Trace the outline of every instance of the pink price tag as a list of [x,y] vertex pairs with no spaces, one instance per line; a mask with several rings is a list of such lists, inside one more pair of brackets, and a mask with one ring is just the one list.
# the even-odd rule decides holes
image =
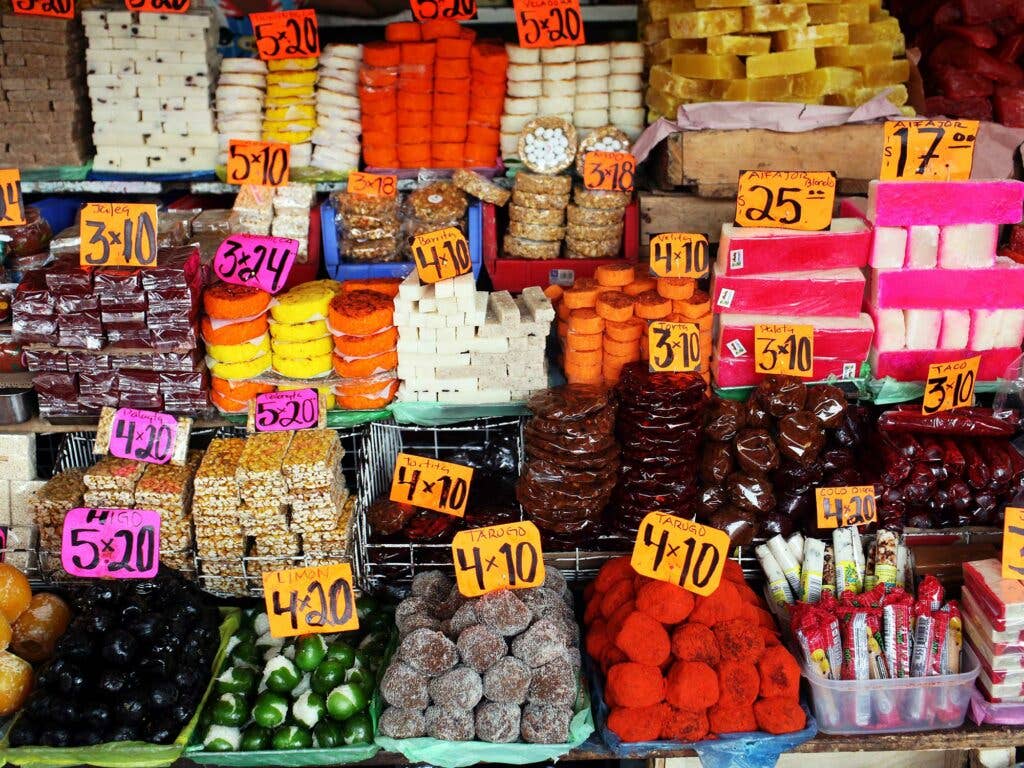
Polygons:
[[218,277],[225,282],[239,285],[257,287],[274,295],[283,289],[298,252],[299,242],[295,239],[243,234],[228,237],[218,249],[213,262],[214,270]]
[[120,458],[158,464],[167,464],[173,456],[177,431],[177,420],[169,414],[128,408],[121,408],[116,411],[111,429],[109,448],[110,455]]
[[156,575],[159,567],[161,517],[158,512],[149,510],[119,509],[103,509],[78,507],[67,511],[63,528],[61,552],[61,564],[69,574],[80,577],[103,578],[150,578]]
[[317,391],[313,389],[303,389],[299,390],[268,393],[257,395],[255,403],[255,431],[278,431],[304,429],[317,426],[319,421],[319,400]]

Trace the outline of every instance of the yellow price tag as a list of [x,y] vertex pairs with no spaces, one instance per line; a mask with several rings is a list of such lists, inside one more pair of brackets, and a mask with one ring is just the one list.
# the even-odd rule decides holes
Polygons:
[[762,374],[782,374],[808,378],[813,376],[813,341],[814,329],[813,325],[773,324],[755,324],[755,372]]
[[953,362],[932,364],[929,367],[922,406],[922,414],[927,415],[972,405],[974,401],[974,390],[980,362],[980,355]]
[[403,453],[397,456],[389,498],[393,501],[414,505],[457,517],[464,516],[474,469],[459,464]]
[[631,565],[636,572],[655,579],[677,584],[694,593],[706,596],[715,591],[721,580],[730,545],[729,535],[724,531],[661,512],[651,512],[645,516],[639,527],[631,559]]
[[822,487],[815,489],[818,528],[835,528],[839,527],[867,525],[876,521],[877,515],[874,487],[870,485],[860,486]]
[[89,203],[82,208],[80,216],[80,265],[86,267],[157,267],[157,244],[158,222],[157,206],[153,204],[111,203]]
[[700,329],[695,323],[678,323],[663,321],[652,321],[648,328],[649,367],[652,372],[687,372],[699,370],[701,360],[700,351]]
[[1024,580],[1024,508],[1012,507],[1006,507],[1004,517],[1004,525],[1002,549],[1002,577],[1006,579]]
[[707,237],[701,234],[683,233],[665,233],[653,237],[650,242],[650,268],[653,275],[660,277],[688,277],[698,279],[706,276],[709,268],[709,246]]
[[587,189],[612,191],[629,192],[633,191],[637,163],[635,157],[631,153],[625,152],[590,151],[584,154],[584,184]]
[[882,164],[879,179],[884,180],[929,180],[954,181],[970,179],[973,162],[973,156],[980,124],[977,120],[958,120],[889,121],[885,123]]
[[20,183],[20,169],[0,169],[0,227],[25,225],[24,206]]
[[264,573],[262,577],[265,600],[271,635],[275,637],[287,637],[311,633],[333,633],[356,629],[359,625],[353,590],[351,565],[346,562],[333,565],[291,569]]
[[458,588],[461,594],[467,597],[474,597],[501,589],[520,589],[540,586],[546,577],[539,531],[533,522],[523,521],[457,532],[452,541],[452,554]]
[[806,231],[827,230],[831,224],[837,184],[835,173],[831,172],[742,171],[739,177],[735,222],[736,226],[792,229]]

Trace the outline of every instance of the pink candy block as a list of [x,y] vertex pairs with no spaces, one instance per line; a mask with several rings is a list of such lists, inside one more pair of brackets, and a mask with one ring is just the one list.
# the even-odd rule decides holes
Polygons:
[[867,208],[867,197],[842,197],[839,201],[839,216],[845,218],[856,218],[866,220]]
[[966,310],[943,310],[942,315],[942,326],[939,338],[939,348],[943,349],[960,350],[967,348],[971,328],[970,312]]
[[[766,375],[756,373],[754,369],[754,359],[752,355],[743,358],[715,357],[711,365],[714,385],[723,388],[734,387],[753,386],[759,383]],[[862,362],[819,357],[814,357],[813,362],[813,377],[805,380],[812,381],[825,379],[830,376],[849,379],[858,376]]]
[[945,269],[917,270],[870,270],[868,285],[868,302],[880,308],[925,309],[1012,309],[1024,306],[1024,265],[1018,264],[1007,258],[1000,257],[992,268],[959,270]]
[[979,223],[1012,224],[1021,222],[1024,201],[1024,183],[1012,180],[929,182],[872,180],[869,185],[867,218],[877,226],[946,225]]
[[865,360],[871,344],[874,328],[870,315],[862,313],[857,318],[835,317],[802,317],[763,315],[745,315],[726,313],[719,317],[717,353],[720,357],[738,358],[754,356],[755,325],[763,323],[775,324],[780,323],[807,324],[814,326],[814,356],[850,360]]
[[937,257],[939,237],[939,228],[935,226],[912,226],[908,228],[905,268],[920,269],[934,268],[937,264]]
[[903,267],[906,257],[908,234],[907,229],[898,227],[875,227],[873,231],[873,238],[869,261],[870,267],[879,268],[898,269]]
[[866,265],[871,237],[871,227],[860,219],[835,218],[830,231],[814,232],[760,228],[742,228],[729,223],[723,223],[719,245],[717,265],[719,273],[748,275],[795,271],[807,269],[836,269],[848,267],[862,267]]
[[940,267],[948,269],[965,269],[990,267],[995,263],[999,228],[996,224],[963,224],[943,227],[939,236],[938,263]]
[[874,378],[880,379],[888,376],[896,380],[911,382],[926,380],[929,365],[942,362],[951,362],[981,354],[978,381],[993,381],[1005,375],[1007,369],[1020,354],[1020,347],[1011,347],[978,352],[967,350],[908,350],[892,352],[880,352],[872,348],[869,357]]
[[874,346],[882,351],[899,350],[905,349],[906,344],[906,324],[903,310],[897,309],[879,309],[869,304],[865,304],[865,309],[873,320],[875,325]]
[[861,271],[854,268],[814,271],[790,272],[751,276],[724,275],[719,273],[716,265],[712,282],[712,306],[716,313],[762,314],[803,316],[831,316],[854,317],[859,316],[864,290],[865,278]]

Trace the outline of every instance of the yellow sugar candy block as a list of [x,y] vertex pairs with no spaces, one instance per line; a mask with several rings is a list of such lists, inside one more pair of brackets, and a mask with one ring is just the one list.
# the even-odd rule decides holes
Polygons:
[[687,100],[672,96],[661,91],[656,91],[652,88],[648,88],[646,95],[645,101],[649,109],[649,121],[651,112],[656,113],[657,117],[667,117],[674,119],[681,104]]
[[305,70],[315,70],[318,65],[318,60],[315,56],[311,58],[302,58],[280,59],[267,61],[267,68],[269,72]]
[[890,15],[888,11],[881,7],[880,3],[873,3],[869,2],[870,9],[869,16],[869,20],[872,22],[880,21],[890,17]]
[[740,8],[744,7],[770,5],[776,0],[695,0],[695,7],[699,10],[705,9],[728,8]]
[[717,82],[712,92],[716,98],[726,101],[783,101],[792,95],[793,78],[786,76],[780,77],[770,77],[755,79],[739,79]]
[[751,56],[746,59],[746,74],[748,78],[758,78],[791,75],[812,71],[816,66],[816,61],[813,49],[800,49],[796,50]]
[[743,32],[771,32],[806,26],[810,21],[807,4],[796,4],[774,5],[743,8]]
[[707,39],[707,53],[717,55],[730,54],[742,56],[766,54],[771,50],[771,38],[766,36],[748,35],[723,35]]
[[642,41],[648,45],[653,45],[669,38],[669,29],[667,18],[659,21],[650,21],[643,26]]
[[810,6],[808,10],[811,24],[822,24],[845,23],[849,24],[862,23],[868,23],[870,16],[870,7],[868,2],[858,2],[839,5],[820,5]]
[[899,84],[907,82],[910,77],[909,61],[905,59],[898,59],[878,64],[868,65],[861,68],[863,75],[863,85],[869,87]]
[[860,72],[853,69],[834,67],[825,67],[809,72],[800,74],[793,77],[793,94],[809,100],[819,100],[824,96],[861,87],[863,83],[863,78]]
[[745,69],[743,64],[737,56],[731,55],[689,54],[678,54],[672,57],[672,70],[674,74],[689,78],[709,80],[721,80],[738,79],[745,76]]
[[299,144],[309,142],[312,136],[312,130],[302,131],[269,131],[263,130],[262,135],[262,141],[277,142],[291,144]]
[[694,0],[651,0],[645,6],[651,20],[656,21],[667,20],[672,14],[694,10]]
[[785,4],[804,3],[810,5],[834,5],[841,4],[844,0],[781,0],[779,1]]
[[704,42],[700,40],[680,40],[669,38],[649,48],[649,64],[669,64],[674,55],[684,53],[704,53]]
[[872,43],[868,44],[852,44],[844,46],[835,46],[816,49],[817,62],[819,66],[862,67],[891,59],[892,54],[890,46],[885,43]]
[[826,103],[832,105],[853,107],[862,105],[881,93],[885,93],[887,99],[894,105],[898,107],[904,106],[908,99],[908,93],[904,84],[890,86],[857,88],[826,96]]
[[897,19],[891,17],[886,19],[865,24],[854,24],[849,26],[849,44],[889,43],[893,55],[901,55],[905,53],[905,40]]
[[848,25],[843,23],[815,25],[775,32],[772,37],[775,51],[785,51],[832,46],[845,45],[849,43]]
[[268,85],[266,94],[268,99],[277,98],[299,98],[308,96],[313,97],[315,90],[313,85],[294,86],[274,85]]
[[670,33],[671,37],[684,39],[705,38],[739,31],[743,26],[743,11],[739,9],[722,9],[716,10],[696,11],[672,14],[669,18]]
[[670,69],[663,65],[657,65],[651,68],[649,75],[650,86],[668,95],[679,99],[688,100],[699,97],[712,95],[712,82],[708,80],[699,80],[688,78],[672,73]]

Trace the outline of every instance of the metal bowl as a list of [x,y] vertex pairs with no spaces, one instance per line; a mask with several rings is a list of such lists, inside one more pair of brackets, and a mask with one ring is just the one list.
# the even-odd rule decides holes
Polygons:
[[29,388],[0,388],[0,425],[9,425],[24,422],[30,419],[33,415],[32,398],[33,389]]

